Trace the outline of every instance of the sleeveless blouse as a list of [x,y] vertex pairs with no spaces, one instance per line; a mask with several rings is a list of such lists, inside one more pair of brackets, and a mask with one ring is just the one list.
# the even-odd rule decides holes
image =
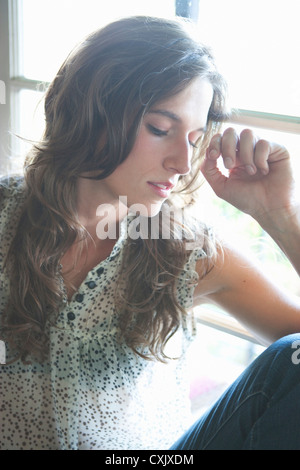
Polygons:
[[[114,293],[130,219],[128,216],[122,223],[121,235],[108,258],[92,269],[70,301],[65,301],[55,322],[49,326],[50,347],[49,358],[43,363],[33,362],[25,365],[19,360],[10,364],[13,354],[2,340],[0,357],[5,364],[0,365],[0,450],[77,450],[168,449],[190,425],[189,385],[185,353],[195,334],[191,313],[187,315],[185,322],[168,343],[166,353],[177,358],[164,363],[154,360],[146,360],[133,353],[131,349],[117,340],[118,320],[114,305]],[[0,322],[8,296],[9,284],[3,269],[3,263],[17,225],[25,195],[21,176],[0,180]],[[206,256],[202,249],[195,249],[191,254],[178,280],[177,286],[178,300],[187,310],[192,306],[193,292],[198,276],[195,270],[195,261]]]

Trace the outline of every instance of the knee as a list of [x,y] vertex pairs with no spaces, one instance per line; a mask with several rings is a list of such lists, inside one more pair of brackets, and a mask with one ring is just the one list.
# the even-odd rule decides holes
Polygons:
[[268,347],[266,351],[273,354],[278,355],[278,354],[282,355],[286,357],[293,362],[296,356],[299,356],[299,364],[300,362],[300,333],[294,333],[296,334],[291,334],[283,337],[278,340]]
[[279,339],[266,349],[262,356],[263,356],[263,363],[265,367],[265,372],[268,376],[272,375],[280,377],[284,380],[292,379],[293,383],[296,379],[298,383],[300,379],[300,333],[299,333],[286,336]]

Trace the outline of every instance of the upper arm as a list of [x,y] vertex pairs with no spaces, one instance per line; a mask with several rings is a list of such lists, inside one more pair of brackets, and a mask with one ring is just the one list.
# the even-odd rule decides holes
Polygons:
[[[261,269],[249,259],[231,247],[225,246],[219,253],[214,267],[199,283],[195,290],[195,300],[194,305],[199,305],[205,303],[214,303],[231,314],[256,336],[266,343],[272,342],[285,335],[300,331],[300,299],[288,294],[264,275]],[[201,270],[201,259],[197,265],[197,269]]]

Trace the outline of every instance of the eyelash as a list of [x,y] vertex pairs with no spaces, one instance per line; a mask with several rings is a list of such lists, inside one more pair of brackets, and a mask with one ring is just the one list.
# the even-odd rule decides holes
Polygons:
[[[168,135],[168,131],[163,131],[149,124],[148,123],[148,128],[150,131],[152,133],[157,136],[161,137],[166,136]],[[189,140],[189,144],[195,149],[199,148],[198,147],[196,144],[190,141]]]
[[163,131],[149,124],[148,123],[148,128],[152,134],[153,134],[157,136],[167,136],[168,132],[169,131]]
[[195,149],[199,148],[198,147],[196,144],[190,141],[189,140],[189,144]]

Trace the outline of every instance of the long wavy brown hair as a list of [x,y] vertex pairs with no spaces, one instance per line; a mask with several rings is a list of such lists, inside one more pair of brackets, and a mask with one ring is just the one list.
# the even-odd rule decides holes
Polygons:
[[[225,84],[217,70],[210,50],[194,40],[184,21],[145,17],[131,17],[116,21],[90,35],[69,55],[46,92],[45,101],[45,129],[43,137],[39,143],[34,144],[26,159],[24,170],[26,197],[19,223],[6,260],[6,267],[10,282],[10,293],[2,337],[11,342],[24,361],[25,356],[46,357],[48,345],[47,323],[61,308],[64,292],[58,273],[62,256],[76,241],[78,248],[83,249],[88,235],[78,219],[76,211],[76,180],[87,172],[93,172],[94,178],[101,180],[113,172],[117,166],[127,158],[134,144],[142,118],[154,104],[178,93],[197,77],[203,77],[211,82],[214,92],[207,122],[207,131],[197,144],[190,174],[181,178],[177,193],[192,199],[199,171],[200,160],[211,136],[216,132],[225,115]],[[135,351],[143,355],[164,359],[164,345],[180,325],[185,313],[177,298],[176,289],[178,278],[190,253],[186,248],[186,237],[168,239],[139,239],[126,244],[119,282],[124,288],[121,295],[116,296],[116,307],[119,313],[120,338]],[[203,277],[213,264],[214,245],[207,235],[205,225],[197,228],[199,243],[208,256],[203,263]],[[193,231],[186,219],[184,231]],[[176,231],[176,218],[173,218],[173,235]]]

